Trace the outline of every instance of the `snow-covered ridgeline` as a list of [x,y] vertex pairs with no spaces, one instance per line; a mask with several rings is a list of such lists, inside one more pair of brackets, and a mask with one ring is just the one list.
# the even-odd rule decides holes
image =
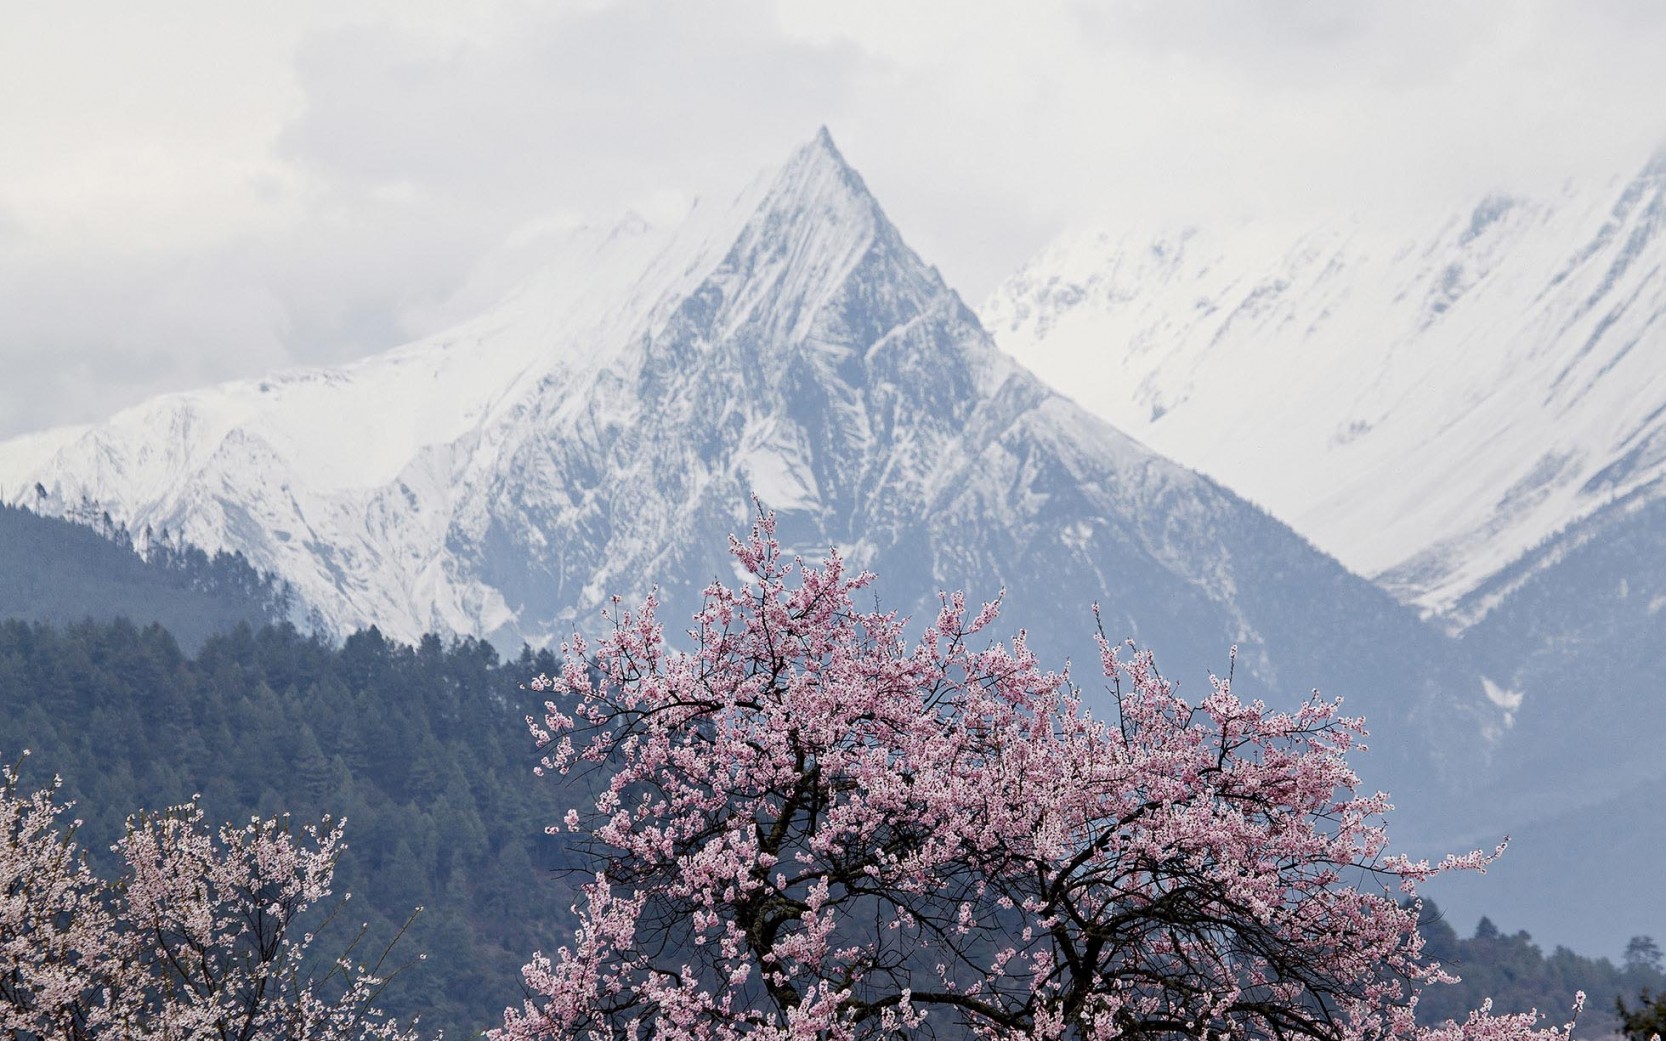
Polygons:
[[1230,227],[1071,234],[1045,249],[985,304],[980,315],[1000,344],[1054,386],[1164,454],[1202,470],[1270,510],[1358,573],[1375,578],[1399,596],[1463,625],[1492,605],[1463,597],[1535,545],[1615,498],[1659,479],[1666,466],[1666,164],[1665,153],[1628,181],[1539,200],[1493,195],[1466,212],[1422,227],[1381,226],[1355,216],[1305,228],[1251,223]]
[[697,208],[686,225],[664,236],[635,223],[576,235],[549,269],[503,306],[450,332],[361,362],[159,398],[99,426],[0,446],[0,495],[64,513],[90,501],[133,528],[164,526],[206,549],[235,549],[285,579],[334,632],[373,623],[402,640],[433,630],[543,643],[590,624],[611,594],[634,598],[658,587],[669,620],[694,604],[709,581],[732,573],[726,537],[747,524],[755,496],[778,511],[782,538],[810,557],[835,546],[882,577],[873,594],[909,616],[931,612],[943,588],[1005,598],[1004,628],[1025,626],[1048,660],[1097,661],[1091,637],[1095,602],[1109,634],[1155,648],[1185,685],[1204,685],[1237,644],[1239,684],[1281,697],[1334,689],[1391,735],[1382,776],[1407,798],[1432,781],[1472,784],[1498,738],[1504,717],[1455,646],[1274,520],[1199,474],[1162,458],[1044,385],[997,348],[971,311],[909,247],[824,132],[726,207]]
[[152,399],[95,426],[45,431],[0,444],[0,499],[48,512],[70,512],[83,503],[97,504],[134,530],[166,528],[209,550],[240,549],[259,567],[284,576],[330,628],[343,630],[373,621],[407,638],[425,631],[488,632],[513,620],[495,591],[457,571],[445,542],[464,506],[458,494],[512,442],[521,419],[550,386],[583,386],[609,367],[630,364],[623,356],[651,323],[709,272],[766,187],[756,184],[727,207],[701,206],[673,235],[651,228],[634,215],[609,228],[578,228],[552,248],[542,269],[499,306],[440,334],[343,366],[295,370]]

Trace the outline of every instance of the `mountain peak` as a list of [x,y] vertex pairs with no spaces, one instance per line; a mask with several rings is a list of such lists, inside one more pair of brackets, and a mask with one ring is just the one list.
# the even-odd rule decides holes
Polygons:
[[[906,243],[824,130],[723,208],[703,208],[654,250],[579,250],[532,294],[459,330],[340,369],[165,401],[53,451],[0,460],[4,487],[47,487],[58,503],[94,502],[131,526],[165,526],[208,550],[231,549],[290,582],[323,625],[340,633],[372,622],[407,641],[436,630],[542,643],[586,622],[613,592],[635,597],[658,585],[668,610],[695,607],[712,576],[728,574],[727,539],[760,501],[781,512],[783,542],[813,556],[839,544],[856,565],[888,574],[888,596],[905,615],[934,610],[937,589],[1006,590],[1011,615],[1036,633],[1078,632],[1094,601],[1113,594],[1106,625],[1183,660],[1206,662],[1236,642],[1247,648],[1239,665],[1270,683],[1279,673],[1353,694],[1392,670],[1372,648],[1416,645],[1412,661],[1442,662],[1411,684],[1396,674],[1392,717],[1411,724],[1403,688],[1437,700],[1460,669],[1432,634],[1257,510],[1118,434],[1004,360],[962,302]],[[1058,636],[1055,651],[1094,653],[1091,643]],[[1461,730],[1450,726],[1402,747],[1422,749]]]
[[799,147],[794,154],[793,163],[804,162],[817,162],[828,163],[847,170],[849,165],[834,141],[828,128],[822,124],[812,139]]
[[853,202],[877,211],[878,207],[861,176],[852,168],[838,148],[827,128],[823,125],[811,140],[800,146],[780,170],[770,193],[771,199],[777,203],[787,201],[796,207],[840,201]]
[[726,328],[759,317],[770,330],[759,342],[799,343],[819,321],[854,321],[863,326],[879,317],[865,291],[885,284],[885,329],[933,307],[948,291],[937,274],[909,248],[861,177],[844,159],[825,126],[772,173],[765,176],[736,203],[737,231],[704,238],[711,243],[721,242],[721,259],[704,271],[718,297],[725,300]]

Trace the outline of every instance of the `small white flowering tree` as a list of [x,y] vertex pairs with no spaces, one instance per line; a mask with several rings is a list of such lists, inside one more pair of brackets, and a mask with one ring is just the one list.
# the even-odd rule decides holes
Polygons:
[[124,838],[114,846],[123,870],[113,883],[95,875],[78,849],[54,784],[43,790],[23,792],[16,769],[0,767],[0,1035],[21,1039],[92,1039],[348,1041],[369,1038],[399,1041],[416,1038],[374,1007],[389,974],[354,962],[352,947],[341,958],[321,961],[313,951],[314,934],[300,931],[303,918],[329,896],[335,862],[342,847],[342,824],[326,818],[320,826],[292,829],[287,818],[262,819],[212,832],[195,803],[130,818]]

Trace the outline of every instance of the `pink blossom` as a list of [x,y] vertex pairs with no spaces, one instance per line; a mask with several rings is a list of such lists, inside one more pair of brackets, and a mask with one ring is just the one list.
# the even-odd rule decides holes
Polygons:
[[0,1034],[76,1040],[107,1037],[177,1041],[201,1038],[283,1038],[298,1041],[415,1041],[415,1032],[398,1028],[372,1006],[393,968],[356,969],[344,956],[319,977],[312,970],[314,935],[291,929],[299,916],[328,897],[343,830],[338,821],[294,831],[286,817],[209,831],[195,803],[130,818],[125,837],[114,847],[125,867],[115,883],[94,876],[60,820],[66,808],[53,800],[58,786],[24,795],[13,768],[0,773],[0,980]]
[[1100,669],[1113,697],[1108,716],[1095,718],[1068,675],[1043,669],[1021,634],[1004,644],[973,639],[998,619],[995,602],[968,618],[965,597],[947,594],[919,640],[906,640],[903,618],[856,608],[869,574],[849,574],[837,553],[819,567],[782,557],[768,516],[731,550],[749,579],[740,589],[714,582],[692,624],[693,651],[669,650],[651,598],[637,611],[614,610],[612,632],[592,648],[574,639],[559,674],[533,684],[551,696],[546,718],[529,723],[554,768],[601,770],[594,804],[566,816],[597,860],[573,945],[526,966],[527,1003],[507,1012],[496,1041],[639,1036],[675,1041],[891,1038],[900,1031],[983,1038],[1117,1038],[1142,1035],[1477,1041],[1565,1036],[1527,1016],[1474,1015],[1463,1023],[1419,1031],[1412,1018],[1419,988],[1450,979],[1421,956],[1415,886],[1441,870],[1482,869],[1491,859],[1476,851],[1432,866],[1387,856],[1383,793],[1359,795],[1345,756],[1366,734],[1362,723],[1315,696],[1290,713],[1241,700],[1220,680],[1194,705],[1159,676],[1150,657],[1100,639]]

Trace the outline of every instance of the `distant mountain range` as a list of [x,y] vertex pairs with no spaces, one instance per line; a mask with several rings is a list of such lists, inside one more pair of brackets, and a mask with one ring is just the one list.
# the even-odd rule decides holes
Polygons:
[[1044,250],[986,301],[979,315],[999,343],[1051,385],[1166,456],[1203,471],[1271,511],[1355,571],[1459,629],[1483,617],[1529,575],[1523,555],[1619,498],[1660,496],[1666,469],[1666,151],[1632,178],[1540,200],[1493,194],[1468,211],[1405,227],[1355,217],[1295,228],[1264,224],[1071,233]]
[[563,256],[500,309],[450,332],[341,368],[303,371],[154,399],[93,428],[53,431],[0,445],[0,496],[58,512],[94,504],[131,526],[168,527],[207,549],[234,549],[291,584],[305,603],[337,631],[372,623],[405,640],[434,629],[538,643],[590,624],[610,594],[638,597],[657,586],[674,620],[712,579],[732,575],[726,537],[748,525],[757,501],[778,512],[784,537],[811,557],[833,546],[880,574],[883,602],[918,616],[947,588],[988,599],[1005,590],[1005,630],[1027,627],[1038,650],[1092,664],[1092,604],[1100,602],[1107,633],[1155,648],[1166,671],[1197,691],[1239,645],[1239,680],[1284,699],[1317,687],[1346,696],[1384,734],[1380,782],[1406,793],[1475,784],[1506,719],[1459,648],[1264,513],[1208,479],[1161,458],[1038,381],[996,349],[974,315],[902,239],[825,131],[725,207],[699,207],[684,226],[661,235],[638,220],[574,236]]
[[[908,246],[825,131],[724,206],[699,205],[681,227],[659,230],[638,219],[575,232],[505,304],[453,330],[349,365],[284,373],[151,400],[96,426],[47,431],[0,444],[0,500],[63,516],[103,511],[132,530],[166,528],[208,551],[233,550],[292,586],[304,611],[335,634],[370,624],[405,641],[431,630],[540,644],[594,624],[607,598],[660,591],[673,630],[711,580],[733,576],[726,538],[768,507],[794,551],[818,558],[831,546],[879,574],[879,602],[920,617],[946,588],[1004,600],[1002,632],[1024,627],[1044,656],[1091,664],[1094,602],[1109,634],[1155,648],[1165,673],[1196,694],[1238,645],[1238,688],[1284,703],[1316,687],[1372,721],[1366,783],[1395,791],[1402,839],[1484,841],[1623,797],[1653,776],[1648,735],[1666,735],[1632,686],[1661,635],[1654,598],[1666,595],[1666,555],[1653,540],[1666,434],[1660,237],[1666,164],[1655,164],[1610,202],[1495,199],[1422,235],[1347,221],[1287,237],[1266,228],[1074,237],[1042,254],[976,316]],[[1567,678],[1596,652],[1616,663],[1601,698],[1569,697]],[[1611,755],[1600,712],[1617,707],[1636,727]],[[1536,901],[1565,880],[1536,874],[1520,890]],[[1541,919],[1482,899],[1478,905],[1515,922]],[[1569,762],[1567,728],[1594,728]],[[1597,621],[1570,638],[1578,610]],[[1587,948],[1620,942],[1582,932]]]

